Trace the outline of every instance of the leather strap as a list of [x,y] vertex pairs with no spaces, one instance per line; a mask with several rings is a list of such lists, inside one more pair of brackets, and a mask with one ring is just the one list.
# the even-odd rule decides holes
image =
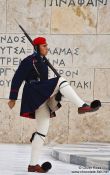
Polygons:
[[63,84],[64,82],[68,82],[64,80],[64,81],[61,82],[59,86],[60,88],[61,84]]
[[46,136],[38,132],[36,132],[37,134],[42,136],[44,137]]
[[31,143],[34,138],[34,135],[37,134],[42,136],[45,137],[47,135],[44,135],[38,132],[34,132],[32,135],[31,139],[30,140]]

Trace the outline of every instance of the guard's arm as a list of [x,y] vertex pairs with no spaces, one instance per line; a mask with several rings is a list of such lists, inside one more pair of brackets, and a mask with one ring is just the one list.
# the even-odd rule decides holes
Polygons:
[[17,100],[19,89],[22,83],[25,79],[27,76],[29,72],[32,68],[32,61],[29,61],[31,60],[25,58],[25,59],[21,61],[19,66],[15,72],[15,73],[12,79],[11,83],[11,87],[9,97],[10,100]]

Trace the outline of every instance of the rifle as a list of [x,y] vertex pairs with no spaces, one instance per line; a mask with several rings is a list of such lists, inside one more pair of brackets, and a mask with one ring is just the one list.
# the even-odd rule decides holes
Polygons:
[[[16,22],[25,35],[30,42],[33,46],[35,50],[36,52],[37,50],[37,46],[34,46],[32,40],[25,30],[24,29],[17,21],[15,18],[15,20]],[[48,60],[45,56],[45,60],[47,64],[55,74],[57,77],[62,77],[60,75],[53,66]]]

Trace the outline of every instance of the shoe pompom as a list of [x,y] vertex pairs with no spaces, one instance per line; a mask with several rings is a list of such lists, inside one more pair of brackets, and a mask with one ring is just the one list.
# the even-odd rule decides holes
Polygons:
[[101,107],[101,102],[98,100],[93,100],[95,101],[91,102],[91,106],[90,104],[91,108],[93,108]]
[[50,162],[46,162],[41,165],[41,166],[44,171],[49,171],[47,170],[51,169],[52,165]]

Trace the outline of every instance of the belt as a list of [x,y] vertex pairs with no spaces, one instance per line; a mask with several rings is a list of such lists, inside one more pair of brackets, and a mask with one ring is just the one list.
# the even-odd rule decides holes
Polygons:
[[25,80],[26,84],[27,83],[37,82],[41,80],[39,79],[37,80],[33,79],[31,80],[27,80],[29,81]]

